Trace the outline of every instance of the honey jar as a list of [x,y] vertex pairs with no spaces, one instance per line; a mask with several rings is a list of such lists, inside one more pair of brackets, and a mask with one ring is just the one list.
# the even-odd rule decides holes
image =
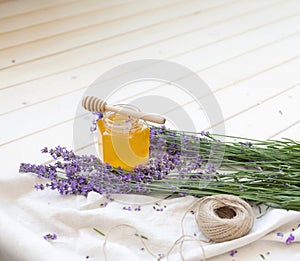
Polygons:
[[[150,137],[150,129],[147,123],[143,120],[137,119],[129,116],[125,116],[111,111],[105,111],[103,117],[97,123],[99,131],[98,143],[99,149],[99,154],[103,162],[111,165],[116,168],[120,167],[126,170],[132,170],[135,166],[147,164],[149,155]],[[127,104],[118,104],[114,106],[122,109],[126,109],[136,111],[140,111],[137,107]]]

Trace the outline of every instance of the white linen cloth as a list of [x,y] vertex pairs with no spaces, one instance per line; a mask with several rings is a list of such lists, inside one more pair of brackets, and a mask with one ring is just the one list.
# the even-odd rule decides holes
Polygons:
[[[193,204],[197,199],[193,197],[176,198],[163,200],[158,198],[132,195],[115,195],[111,202],[101,195],[91,192],[88,197],[70,195],[61,197],[58,192],[46,189],[42,191],[35,191],[32,186],[43,181],[30,174],[21,174],[16,178],[0,180],[0,261],[12,261],[95,260],[100,261],[105,260],[159,260],[159,256],[166,256],[160,260],[201,260],[214,261],[251,260],[293,261],[300,260],[300,212],[275,209],[269,210],[261,218],[256,218],[253,229],[247,236],[234,240],[222,243],[207,243],[198,240],[206,240],[199,230],[194,216],[190,211]],[[57,234],[57,239],[48,241],[42,237],[49,233]],[[290,244],[286,245],[285,241],[291,232],[296,239]],[[182,229],[187,240],[182,245],[174,243],[182,237]],[[234,257],[230,256],[230,250],[238,250]],[[107,236],[99,235],[93,228],[97,229]],[[142,206],[140,211],[134,210],[138,205]],[[276,232],[283,232],[283,237],[277,235]],[[131,211],[122,209],[131,206]],[[108,202],[107,206],[103,206],[104,202]]]

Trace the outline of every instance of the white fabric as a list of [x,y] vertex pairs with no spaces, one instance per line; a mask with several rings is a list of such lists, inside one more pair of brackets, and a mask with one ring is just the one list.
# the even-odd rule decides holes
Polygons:
[[[300,228],[296,228],[300,222],[300,212],[271,209],[256,221],[253,230],[246,237],[223,243],[208,243],[197,241],[205,238],[199,230],[193,214],[188,211],[196,199],[191,197],[162,200],[156,198],[130,195],[126,196],[114,195],[115,201],[111,202],[105,207],[101,206],[107,199],[95,193],[91,193],[87,198],[80,196],[61,196],[55,191],[46,190],[42,191],[34,191],[33,185],[42,181],[30,174],[20,174],[18,178],[7,180],[0,180],[0,261],[19,261],[88,260],[105,260],[104,253],[105,251],[107,260],[157,260],[158,254],[167,254],[175,243],[182,235],[182,227],[187,240],[193,238],[194,241],[184,241],[180,252],[180,244],[176,245],[165,260],[181,260],[181,252],[185,260],[200,260],[205,257],[208,261],[257,260],[286,260],[293,261],[300,260]],[[57,240],[47,242],[43,237],[47,233],[57,233]],[[295,237],[294,242],[289,245],[284,244],[291,231]],[[106,244],[105,237],[95,232],[93,227],[106,234]],[[230,256],[230,250],[238,250],[234,257]],[[133,211],[136,206],[141,204],[141,211]],[[124,206],[131,206],[132,211],[123,210]],[[284,232],[284,237],[277,236],[276,232]],[[143,239],[135,234],[141,235],[148,239]],[[160,207],[164,211],[156,211]],[[148,249],[153,255],[149,254]]]

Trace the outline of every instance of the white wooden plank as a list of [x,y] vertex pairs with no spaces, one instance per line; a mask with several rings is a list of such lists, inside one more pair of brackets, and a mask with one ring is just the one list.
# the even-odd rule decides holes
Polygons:
[[[61,35],[85,28],[99,24],[108,23],[108,21],[112,21],[132,15],[159,8],[166,8],[167,5],[173,5],[177,2],[183,0],[169,0],[163,1],[154,0],[150,2],[138,2],[134,1],[129,3],[123,0],[115,1],[114,6],[105,7],[105,5],[99,3],[109,3],[109,1],[101,2],[97,0],[91,0],[91,3],[79,2],[77,6],[73,4],[65,7],[66,11],[59,8],[55,9],[51,13],[48,8],[45,12],[48,15],[38,13],[44,20],[47,16],[50,22],[38,24],[29,27],[0,34],[0,49],[4,49],[19,46],[25,43],[27,44],[34,41],[52,37],[53,36]],[[67,18],[55,19],[55,14],[56,16],[60,15]],[[28,17],[33,23],[37,23],[35,19],[30,16]],[[70,15],[70,13],[77,13],[77,15]],[[2,24],[0,22],[0,30]],[[15,20],[12,21],[16,24]]]
[[[39,104],[40,105],[24,108],[23,110],[3,115],[0,119],[1,125],[6,126],[0,131],[2,132],[0,140],[2,144],[9,142],[11,142],[16,139],[20,139],[37,131],[40,131],[49,127],[54,126],[60,123],[73,118],[75,115],[75,109],[80,102],[83,91],[79,91]],[[244,101],[238,106],[239,102],[233,107],[228,105],[232,104],[231,97],[234,96],[234,91],[227,91],[227,96],[226,93],[219,96],[227,98],[227,108],[231,108],[231,111],[224,117],[232,117],[232,108],[241,110],[245,110],[244,106],[254,106],[257,102],[257,98],[264,99],[264,95],[273,95],[281,92],[286,88],[286,84],[294,85],[299,82],[298,71],[292,68],[298,68],[300,62],[300,58],[294,62],[281,67],[278,67],[276,73],[278,86],[274,85],[274,89],[270,89],[273,93],[270,94],[269,88],[268,87],[264,88],[260,87],[260,81],[267,85],[271,85],[275,80],[274,74],[271,72],[262,74],[256,79],[252,79],[255,84],[246,85],[246,88],[241,88],[242,94],[246,89],[248,93],[252,90],[257,90],[253,93],[259,93],[259,95],[252,96],[251,105],[246,101],[250,98],[246,96]],[[165,92],[165,96],[170,96],[169,91],[164,88],[154,90],[150,86],[151,91],[147,93],[148,95],[155,94],[161,94]],[[23,128],[15,128],[9,131],[5,129],[14,124],[15,118],[19,118],[18,122]],[[189,102],[185,97],[184,100],[178,101],[181,106]],[[289,82],[286,80],[282,83],[282,73],[289,79]],[[228,66],[236,64],[230,62]],[[122,92],[118,97],[123,97]],[[41,117],[41,113],[44,113],[43,117]],[[32,121],[32,119],[37,119],[39,120]],[[27,122],[33,122],[30,124]]]
[[299,101],[300,93],[300,87],[298,87],[264,103],[258,105],[254,108],[235,117],[227,121],[225,125],[227,134],[251,138],[252,137],[259,139],[267,139],[286,127],[292,125],[295,121],[295,119],[300,119]]
[[67,3],[74,2],[76,1],[72,0],[54,0],[50,1],[30,0],[15,0],[11,1],[7,1],[0,4],[0,19],[18,15],[25,13],[34,12],[53,6],[63,5]]
[[[60,94],[64,91],[65,93],[70,91],[74,88],[79,88],[90,83],[94,79],[98,76],[98,72],[104,71],[113,66],[118,65],[121,61],[125,62],[131,59],[131,53],[128,53],[116,58],[112,58],[110,61],[106,61],[107,68],[103,67],[103,62],[101,61],[95,64],[87,65],[78,69],[73,70],[67,73],[65,73],[45,79],[44,81],[34,82],[20,86],[22,89],[29,88],[36,93],[45,94],[44,97],[51,97],[51,91],[56,94]],[[265,19],[271,20],[272,15],[270,16],[265,16],[263,11],[256,16],[250,16],[246,18],[246,22],[242,20],[242,24],[239,19],[226,23],[228,26],[227,30],[220,31],[219,34],[204,34],[204,37],[195,37],[203,41],[206,45],[208,41],[218,39],[218,35],[224,36],[222,34],[229,32],[231,33],[232,28],[238,28],[237,31],[241,31],[244,29],[241,25],[245,24],[251,28],[250,24],[253,23],[255,26],[255,22],[260,20],[265,21]],[[30,73],[34,74],[39,74],[46,71],[40,69],[43,68],[47,65],[49,69],[49,62],[43,65],[40,64],[39,70],[32,68],[26,68],[26,73],[20,68],[21,73],[17,73],[17,71],[10,73],[2,78],[10,82],[17,80],[13,76],[17,75],[25,77]],[[146,58],[150,56],[161,58],[159,55],[161,46],[152,48],[156,52],[144,53],[144,50],[135,50],[136,58]],[[31,103],[32,97],[29,96],[25,94],[24,100],[18,103],[21,106],[23,102],[27,103]],[[111,43],[105,47],[108,51],[110,47],[117,49],[117,46]],[[52,86],[44,91],[40,91],[42,86]],[[120,38],[120,42],[126,42],[129,40],[125,38],[124,40]],[[69,80],[75,76],[77,76],[77,80]],[[282,13],[282,6],[278,9]],[[275,12],[275,16],[279,16],[281,15]],[[144,35],[137,35],[138,39]],[[63,83],[58,87],[57,83]],[[186,43],[192,42],[193,41],[186,41]],[[187,44],[183,45],[176,45],[179,47]],[[295,8],[291,8],[293,11]],[[276,8],[275,11],[279,11]],[[151,47],[145,47],[151,49]],[[71,89],[65,89],[69,87]],[[30,93],[29,91],[24,93]],[[168,28],[166,30],[170,31]],[[175,49],[169,48],[171,50]]]
[[46,146],[53,148],[58,145],[66,146],[71,149],[72,145],[72,135],[73,121],[68,122],[36,134],[14,142],[0,148],[0,152],[1,162],[4,171],[0,172],[1,179],[8,178],[15,178],[18,174],[19,167],[21,162],[30,163],[34,163],[39,164],[50,160],[50,157],[41,153],[40,150]]
[[287,138],[292,139],[298,141],[300,141],[300,120],[298,119],[297,121],[286,127],[282,129],[276,133],[273,134],[269,137],[267,138],[272,139],[277,139]]
[[[188,61],[193,57],[205,57],[205,59],[198,59],[199,72],[207,68],[234,58],[242,54],[253,51],[264,46],[283,39],[297,31],[297,27],[292,25],[300,23],[300,16],[293,16],[293,17],[262,27],[254,23],[255,29],[251,31],[246,26],[246,33],[238,35],[234,37],[228,37],[223,41],[217,40],[211,45],[207,44],[200,48],[194,49],[189,53],[186,51],[180,58],[186,57],[184,64],[188,66]],[[103,64],[95,70],[92,66],[87,68],[88,70],[79,69],[75,71],[73,75],[81,75],[76,79],[72,79],[72,73],[65,76],[55,77],[49,83],[49,79],[42,80],[23,85],[18,88],[12,88],[1,91],[1,106],[0,114],[23,107],[22,103],[31,104],[45,99],[49,99],[55,95],[60,95],[73,89],[77,89],[89,84],[88,78],[96,78],[97,71],[103,71],[106,65],[117,65],[119,61],[125,61],[129,59],[132,53],[110,59],[110,63]],[[155,55],[159,51],[168,55],[175,53],[177,49],[171,46],[184,46],[183,44],[175,45],[178,40],[181,44],[187,38],[179,39],[177,38],[172,40],[167,41],[163,44],[159,44],[156,48],[150,47],[134,52],[137,58],[144,56],[144,52]],[[252,16],[226,24],[222,24],[213,28],[206,29],[197,35],[196,39],[204,39],[210,30],[221,36],[221,32],[230,32],[224,27],[231,28],[237,28],[235,24],[250,24],[253,20],[258,21],[257,16]],[[19,89],[26,90],[22,96],[18,95]],[[16,97],[12,100],[9,98],[13,96]],[[173,50],[168,51],[168,47]],[[30,94],[34,92],[34,97]],[[207,41],[212,39],[208,37]],[[262,12],[261,16],[265,17]],[[163,56],[158,58],[164,58]]]
[[[13,113],[5,115],[1,117],[1,123],[0,136],[0,145],[11,141],[16,138],[19,139],[25,136],[47,128],[52,125],[71,119],[75,117],[75,111],[76,107],[82,96],[82,92],[75,92],[67,96],[63,96],[41,104],[38,107],[34,106],[25,108],[14,115]],[[13,128],[10,126],[16,126]]]
[[[231,85],[250,78],[258,74],[266,71],[299,58],[300,56],[300,49],[298,53],[296,45],[298,46],[300,39],[300,35],[298,34],[293,37],[289,38],[286,40],[278,42],[268,47],[260,49],[255,52],[239,57],[233,61],[231,61],[235,64],[227,68],[227,64],[218,65],[201,73],[200,76],[207,82],[209,86],[219,86],[216,88],[226,88]],[[233,80],[236,79],[236,75],[239,75],[239,80]]]
[[[78,52],[77,50],[88,45],[96,46],[104,40],[131,32],[140,31],[147,27],[162,24],[164,25],[168,22],[176,20],[180,20],[186,18],[197,18],[196,12],[209,10],[215,7],[220,7],[220,2],[229,2],[229,0],[213,0],[209,2],[205,2],[193,0],[194,1],[183,2],[172,4],[165,7],[147,11],[144,13],[119,19],[105,24],[97,24],[71,32],[65,33],[45,39],[43,39],[7,49],[0,50],[0,57],[3,57],[0,61],[0,68],[5,69],[15,66],[19,66],[27,62],[38,60],[42,58],[51,57],[55,54],[60,56],[68,51]],[[99,53],[99,48],[97,52],[94,51],[93,55],[95,58],[95,53]],[[16,62],[12,63],[12,58]]]
[[[300,81],[298,69],[300,65],[300,59],[294,61],[257,76],[225,89],[221,89],[211,94],[218,100],[225,122],[246,112],[257,106],[277,97],[293,89],[298,88]],[[208,121],[204,115],[202,115],[203,111],[199,110],[199,106],[192,97],[187,97],[184,93],[180,93],[177,88],[172,88],[168,85],[161,86],[157,88],[142,87],[142,83],[140,83],[139,89],[145,90],[150,89],[150,91],[138,94],[134,86],[130,85],[131,89],[124,88],[124,90],[114,93],[112,101],[119,101],[126,97],[125,93],[136,94],[136,96],[131,97],[128,101],[147,95],[163,95],[177,102],[180,107],[174,108],[169,108],[170,110],[164,115],[170,119],[174,119],[183,108],[191,116],[198,131],[209,128],[213,125],[216,125],[220,122]],[[208,104],[212,96],[207,96],[205,97],[196,97],[204,104]],[[185,129],[191,131],[193,129]]]
[[[201,66],[205,67],[196,71],[198,72],[206,71],[211,68],[213,69],[220,65],[231,68],[230,62],[247,57],[252,53],[257,53],[262,50],[263,53],[266,48],[272,48],[272,45],[291,39],[294,41],[294,37],[300,36],[300,32],[293,33],[285,36],[288,32],[285,28],[290,28],[288,23],[281,23],[279,27],[270,27],[261,29],[255,32],[255,35],[249,34],[240,36],[233,39],[206,47],[197,52],[193,52],[187,56],[184,64],[189,65],[189,60],[193,62],[194,60],[190,58],[195,56],[197,63],[197,69]],[[120,93],[116,93],[117,97],[114,99],[122,100],[121,97],[127,97],[129,92],[133,98],[138,97],[138,94],[146,95],[150,95],[156,92],[160,93],[167,86],[163,84],[159,84],[149,87],[144,88],[141,86],[135,88],[132,83],[130,86],[126,86]],[[284,80],[288,87],[289,86],[298,82],[298,72],[292,69],[299,67],[299,59],[295,59],[297,60],[288,64],[289,72],[288,80]],[[169,95],[176,100],[176,95],[181,99],[185,99],[184,95],[171,91]],[[247,49],[248,45],[259,44],[261,40],[262,43],[269,42],[244,52],[241,51]],[[275,84],[282,83],[279,90],[273,87],[272,91],[279,92],[284,90],[285,86],[281,81],[277,81]],[[213,59],[217,60],[224,57],[224,61],[210,65]],[[271,75],[273,72],[282,71],[282,66],[271,71]],[[292,19],[291,24],[292,26],[296,20],[300,24],[300,17],[296,17],[297,20]],[[272,37],[273,33],[279,37],[284,36],[276,40]],[[212,86],[212,90],[219,87],[215,86]],[[268,38],[263,36],[268,32]],[[229,54],[233,56],[229,58],[226,58]],[[231,94],[233,88],[228,90]],[[252,85],[252,89],[257,87]],[[262,81],[266,84],[266,80]],[[208,61],[208,64],[204,63]],[[232,68],[235,68],[234,64]],[[295,29],[295,27],[290,27]]]
[[[17,33],[26,32],[28,37],[34,37],[38,30],[30,30],[36,27],[40,28],[39,26],[40,24],[42,29],[44,24],[48,30],[47,22],[51,22],[57,20],[63,20],[67,23],[72,22],[67,19],[62,19],[67,17],[71,17],[85,13],[89,12],[91,15],[99,9],[103,9],[121,4],[126,5],[128,1],[124,0],[103,1],[95,0],[86,0],[84,1],[78,1],[68,2],[62,5],[56,5],[52,6],[33,12],[26,13],[15,16],[5,18],[0,20],[0,26],[1,48],[5,48],[2,46],[4,45],[3,40],[6,38],[17,41],[21,36]],[[12,43],[11,46],[19,44],[18,42]],[[9,42],[8,41],[6,45],[9,46]],[[38,1],[40,3],[42,2]]]
[[[299,87],[300,81],[299,78],[297,84],[288,87],[285,85],[276,86],[274,89],[261,87],[262,91],[252,88],[255,90],[249,90],[249,87],[254,87],[250,82],[248,87],[248,83],[236,86],[236,88],[232,87],[228,89],[222,90],[214,95],[219,102],[224,119],[225,127],[227,126],[227,122],[237,117],[241,117],[258,106],[266,103],[276,98],[284,95],[290,91]],[[212,127],[220,126],[220,121],[217,122],[207,117],[197,103],[194,100],[193,102],[189,102],[182,106],[182,108],[177,108],[166,113],[166,117],[175,118],[179,111],[183,109],[190,115],[194,125],[190,125],[180,129],[190,131],[212,130]],[[226,128],[228,135],[237,135],[235,129],[230,129]],[[200,99],[200,102],[209,102],[211,98],[210,96]],[[282,125],[280,131],[290,126]],[[265,138],[269,138],[268,134],[261,133]],[[264,125],[269,125],[268,120],[264,120]],[[252,133],[252,138],[258,138],[255,133]],[[243,129],[243,124],[241,124],[239,129]],[[272,79],[271,83],[275,85],[275,83]],[[281,109],[277,111],[281,114]],[[261,77],[258,82],[261,82]]]
[[[209,12],[202,13],[201,16],[196,15],[192,16],[184,23],[179,19],[173,22],[145,29],[140,32],[135,32],[121,36],[113,43],[109,40],[105,40],[98,44],[86,46],[85,48],[78,49],[44,59],[32,62],[23,66],[15,66],[9,70],[2,71],[1,74],[5,82],[2,82],[2,86],[5,85],[6,87],[26,81],[43,77],[66,70],[74,69],[74,64],[81,65],[93,63],[116,55],[116,50],[118,50],[117,54],[121,54],[139,48],[144,45],[149,45],[175,35],[187,31],[189,27],[199,28],[198,24],[201,24],[201,28],[218,23],[224,22],[231,19],[234,19],[246,10],[250,9],[249,14],[258,6],[245,2],[250,5],[247,7],[244,2],[239,2],[239,5],[235,5],[230,8],[229,7],[223,8]],[[261,5],[269,3],[269,1],[262,1],[255,3]],[[47,63],[47,73],[40,69],[46,67]],[[26,74],[17,73],[17,71],[26,71]],[[169,29],[171,27],[177,28],[175,32]],[[17,79],[12,76],[16,74],[20,76]],[[104,58],[94,58],[100,56],[104,55]],[[105,50],[105,52],[103,51],[99,54],[99,50]],[[224,15],[226,18],[222,19]],[[96,53],[100,55],[95,56]]]

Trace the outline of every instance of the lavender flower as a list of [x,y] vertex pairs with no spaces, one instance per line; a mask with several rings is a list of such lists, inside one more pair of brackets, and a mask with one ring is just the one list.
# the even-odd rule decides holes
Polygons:
[[38,184],[34,185],[34,188],[37,190],[44,190],[44,188],[45,188],[43,184]]
[[97,128],[97,121],[103,118],[103,113],[101,112],[93,112],[92,114],[96,116],[96,117],[97,118],[93,119],[92,124],[90,128],[91,133],[92,132],[95,132]]
[[207,131],[202,130],[200,133],[201,136],[208,136],[209,134],[209,132]]
[[44,236],[43,237],[44,239],[48,241],[51,240],[56,240],[57,239],[57,235],[54,233],[52,234],[47,234]]
[[40,151],[43,153],[48,153],[48,149],[49,148],[45,147]]
[[[29,172],[39,175],[37,176],[51,180],[45,185],[35,185],[36,190],[42,190],[45,186],[49,188],[53,190],[58,190],[61,195],[73,194],[86,195],[92,191],[107,195],[118,193],[148,193],[145,185],[157,180],[161,180],[172,171],[175,167],[180,165],[179,155],[175,149],[176,145],[167,143],[165,139],[158,137],[158,143],[152,142],[152,154],[148,166],[137,166],[132,172],[128,172],[120,168],[116,169],[112,168],[109,164],[102,163],[98,158],[93,155],[85,155],[79,156],[68,150],[64,147],[58,146],[53,149],[43,148],[42,153],[49,153],[53,158],[57,160],[54,165],[34,165],[22,163],[19,171],[24,173]],[[165,131],[165,128],[156,129],[156,133],[161,133]],[[162,143],[167,152],[162,153],[158,150],[162,148]]]
[[108,205],[108,202],[103,202],[105,203],[101,203],[100,206],[105,207]]
[[139,205],[133,210],[137,211],[141,211],[141,206]]
[[281,232],[277,232],[276,235],[280,237],[283,237],[285,235]]
[[230,256],[234,257],[233,256],[237,253],[237,250],[231,250],[230,252]]
[[294,241],[295,237],[292,235],[294,234],[290,234],[288,238],[286,240],[286,245],[288,245]]
[[[53,148],[43,148],[41,152],[50,154],[55,160],[54,164],[40,165],[21,163],[19,172],[24,173],[32,173],[49,181],[45,185],[37,184],[34,189],[41,190],[45,188],[56,190],[62,195],[73,194],[86,196],[92,191],[105,195],[107,199],[112,199],[112,194],[146,194],[155,193],[180,196],[192,195],[200,197],[207,195],[219,194],[221,192],[241,196],[245,199],[254,199],[273,207],[300,210],[295,202],[299,201],[297,182],[298,180],[299,153],[300,143],[288,140],[284,142],[280,141],[260,141],[250,140],[254,143],[224,142],[217,141],[218,135],[204,133],[192,134],[167,129],[163,127],[150,127],[150,155],[148,164],[144,166],[136,166],[132,172],[119,168],[115,168],[102,162],[94,155],[77,155],[72,151],[60,146]],[[212,159],[217,156],[223,145],[226,149],[221,165],[217,167]],[[276,192],[284,186],[284,195],[280,195]],[[259,193],[261,187],[264,187],[263,193]]]
[[251,142],[247,141],[245,142],[240,142],[240,144],[241,146],[250,147],[253,145]]

